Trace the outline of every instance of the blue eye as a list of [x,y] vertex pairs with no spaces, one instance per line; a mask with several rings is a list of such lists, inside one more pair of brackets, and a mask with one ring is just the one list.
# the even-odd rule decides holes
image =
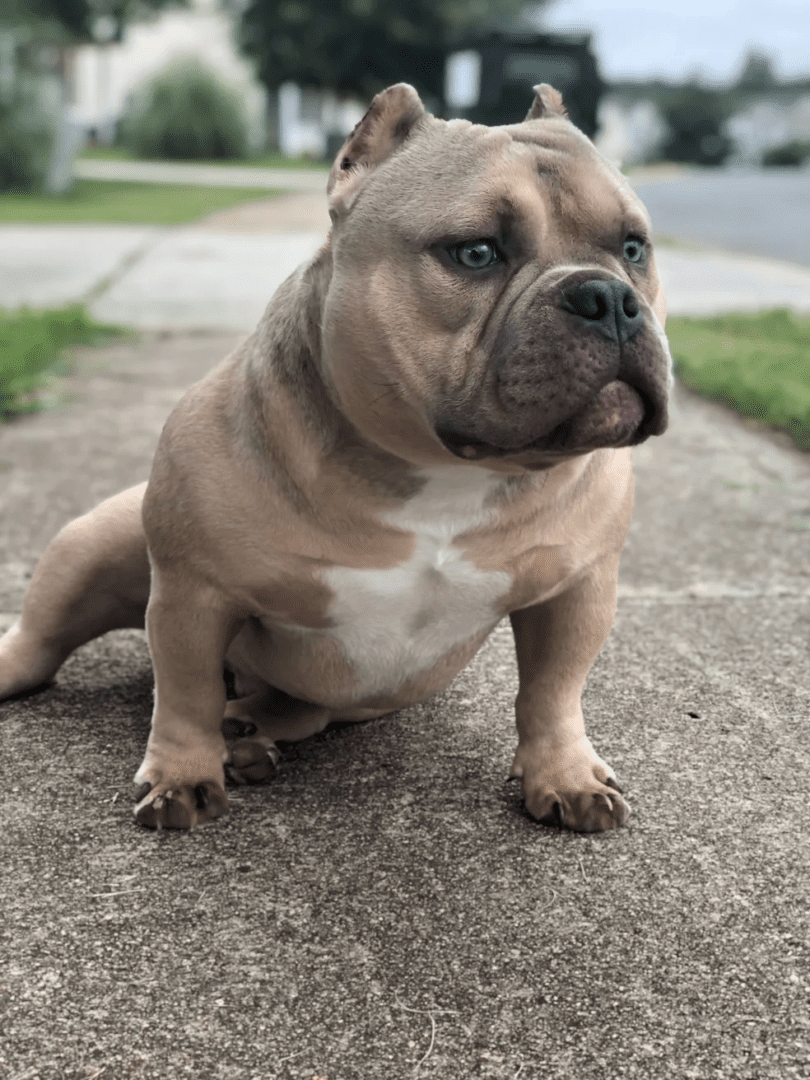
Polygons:
[[623,248],[624,256],[628,261],[637,265],[642,265],[646,262],[647,252],[647,246],[645,241],[639,237],[630,236],[624,242]]
[[493,241],[486,239],[478,239],[458,245],[450,251],[452,256],[460,265],[470,269],[484,269],[499,261],[499,254]]

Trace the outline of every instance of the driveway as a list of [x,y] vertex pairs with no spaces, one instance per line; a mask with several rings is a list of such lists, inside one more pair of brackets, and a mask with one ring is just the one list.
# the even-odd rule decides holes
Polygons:
[[[810,816],[808,797],[810,459],[730,413],[677,388],[672,429],[636,452],[637,510],[623,561],[616,626],[589,679],[584,702],[592,740],[616,770],[634,813],[627,828],[600,837],[559,833],[527,819],[508,773],[514,746],[516,674],[508,624],[501,625],[469,668],[442,695],[387,719],[339,728],[287,749],[276,777],[266,786],[232,790],[230,816],[187,835],[148,833],[133,824],[131,780],[147,738],[153,684],[145,642],[138,632],[114,633],[74,654],[52,687],[0,707],[2,810],[0,1076],[5,1080],[478,1080],[804,1080],[810,1076]],[[244,327],[144,334],[141,339],[77,352],[75,374],[61,383],[61,407],[0,427],[0,627],[11,623],[38,553],[60,525],[108,494],[145,477],[163,420],[184,389],[234,347]],[[214,231],[162,233],[155,247],[206,242]],[[97,293],[99,305],[136,276],[149,254]],[[239,259],[220,263],[220,288],[235,297]],[[218,298],[214,269],[193,279],[200,283],[199,307]],[[732,287],[716,274],[704,278],[705,297]],[[148,310],[133,288],[127,311]]]

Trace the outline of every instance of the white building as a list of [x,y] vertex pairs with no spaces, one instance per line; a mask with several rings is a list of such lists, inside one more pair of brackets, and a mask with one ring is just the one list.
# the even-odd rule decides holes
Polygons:
[[337,152],[342,141],[364,114],[366,105],[351,99],[340,99],[331,92],[304,89],[289,81],[280,87],[278,97],[278,139],[281,152],[289,156],[309,155],[317,158],[330,157]]
[[[750,167],[759,166],[764,152],[792,141],[810,142],[810,92],[797,90],[793,92],[776,91],[752,98],[728,119],[723,130],[735,141],[735,149],[727,164]],[[667,125],[653,100],[629,100],[622,93],[609,93],[600,101],[599,112],[600,129],[595,141],[601,152],[611,160],[630,166],[655,160],[667,131]]]
[[652,101],[644,100],[632,102],[607,94],[600,102],[598,110],[599,131],[594,141],[603,155],[620,166],[636,165],[648,161],[655,155],[667,132],[667,126],[657,107]]
[[765,151],[794,141],[810,143],[810,93],[804,91],[790,95],[782,94],[778,98],[764,94],[759,98],[752,99],[745,108],[734,114],[726,124],[726,131],[735,140],[737,147],[733,160],[734,164],[750,165],[758,163]]

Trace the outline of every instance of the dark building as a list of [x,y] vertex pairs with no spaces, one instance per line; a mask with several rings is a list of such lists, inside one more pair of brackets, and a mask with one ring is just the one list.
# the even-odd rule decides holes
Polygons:
[[444,114],[446,118],[461,117],[488,125],[510,124],[523,119],[531,103],[533,86],[542,82],[550,83],[562,93],[572,121],[591,138],[597,131],[597,109],[604,87],[590,43],[590,35],[493,32],[460,40],[446,59]]

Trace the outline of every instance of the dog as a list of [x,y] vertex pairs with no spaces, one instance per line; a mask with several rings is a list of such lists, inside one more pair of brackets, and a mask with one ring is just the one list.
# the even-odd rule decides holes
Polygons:
[[[236,783],[262,782],[275,771],[279,742],[302,739],[336,721],[362,721],[408,707],[447,686],[506,615],[513,626],[519,679],[516,707],[518,741],[511,774],[521,778],[526,811],[541,822],[587,832],[621,826],[630,814],[611,767],[596,754],[584,730],[582,686],[614,620],[619,560],[633,510],[631,447],[666,430],[671,364],[647,213],[620,174],[569,121],[559,92],[540,84],[525,122],[493,128],[430,116],[413,88],[400,83],[377,95],[337,156],[326,184],[332,228],[322,249],[279,288],[253,335],[184,396],[163,429],[149,482],[121,493],[65,527],[48,547],[33,575],[19,622],[0,640],[0,699],[43,685],[77,646],[114,628],[145,626],[157,684],[151,731],[139,772],[136,820],[146,827],[188,829],[226,813],[225,773]],[[223,671],[233,683],[229,701]]]

